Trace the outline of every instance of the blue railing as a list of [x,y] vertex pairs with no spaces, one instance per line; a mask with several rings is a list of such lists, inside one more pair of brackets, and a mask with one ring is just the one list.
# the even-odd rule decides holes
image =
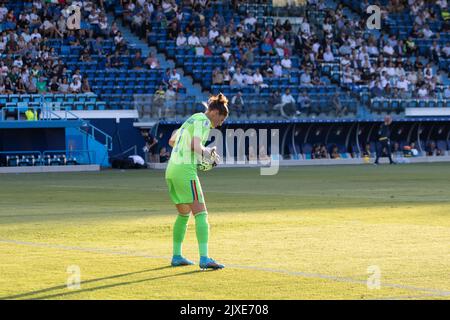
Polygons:
[[[31,106],[24,104],[24,106],[14,107],[5,107],[1,109],[1,121],[10,121],[5,118],[12,116],[16,119],[11,121],[34,121],[71,120],[75,120],[84,121],[84,124],[89,130],[80,129],[80,131],[90,136],[94,139],[105,145],[108,151],[113,151],[113,146],[112,137],[100,129],[90,124],[65,107],[59,107],[57,111],[44,105],[43,101],[40,107]],[[27,110],[33,110],[33,113],[36,114],[37,120],[21,120]]]
[[[11,160],[16,164],[12,166],[46,166],[55,165],[52,163],[56,163],[59,165],[66,165],[66,163],[79,164],[95,164],[96,154],[94,150],[48,150],[44,151],[4,151],[0,152],[0,158],[4,158],[6,161],[6,166],[10,166]],[[60,164],[62,155],[65,157],[65,163]]]

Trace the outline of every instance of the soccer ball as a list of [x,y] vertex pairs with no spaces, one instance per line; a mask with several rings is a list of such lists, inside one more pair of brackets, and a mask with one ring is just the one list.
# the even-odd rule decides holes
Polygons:
[[203,161],[197,165],[197,169],[201,171],[209,171],[213,169],[217,164],[215,163],[211,163],[208,161]]
[[212,149],[211,152],[211,156],[207,157],[202,157],[201,162],[197,164],[197,169],[201,171],[207,171],[211,170],[216,166],[217,166],[218,161],[218,157],[215,151],[215,149]]

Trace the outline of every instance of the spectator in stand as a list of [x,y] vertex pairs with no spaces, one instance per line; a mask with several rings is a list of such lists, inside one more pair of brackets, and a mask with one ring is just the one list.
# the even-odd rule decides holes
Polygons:
[[209,41],[213,42],[217,39],[219,35],[219,31],[218,31],[217,27],[212,27],[209,32],[208,35],[208,37]]
[[178,35],[176,40],[176,44],[178,48],[182,48],[186,47],[188,43],[185,34],[181,31]]
[[99,35],[103,37],[108,37],[109,31],[108,23],[106,15],[103,12],[100,16],[98,25]]
[[160,163],[165,163],[170,159],[170,155],[171,155],[169,151],[167,151],[166,147],[162,147],[160,150],[159,159],[160,157]]
[[175,68],[173,68],[169,78],[169,82],[170,86],[176,90],[178,93],[178,89],[182,88],[183,86],[181,82],[181,77],[180,75]]
[[321,144],[320,149],[320,157],[323,159],[327,159],[328,157],[328,152],[325,145]]
[[135,55],[134,56],[131,60],[130,64],[130,68],[134,70],[140,70],[144,67],[144,63],[142,58],[141,55],[140,51],[136,51]]
[[178,25],[174,20],[170,25],[169,29],[167,35],[168,33],[168,39],[172,40],[176,40],[178,37],[180,31],[179,30]]
[[25,94],[27,93],[27,89],[24,80],[22,78],[18,78],[16,85],[16,93],[21,94]]
[[252,73],[250,69],[247,69],[244,75],[244,83],[245,85],[253,87],[254,83],[254,79]]
[[281,65],[281,61],[279,60],[278,60],[273,68],[273,76],[277,78],[281,78],[283,75],[283,70]]
[[222,32],[217,39],[219,44],[224,47],[227,48],[229,48],[231,45],[231,38],[227,28],[225,26],[222,30]]
[[378,79],[375,81],[373,81],[373,84],[370,90],[372,97],[382,97],[384,94],[384,88],[382,85],[380,80]]
[[242,92],[240,91],[239,91],[232,97],[231,102],[231,110],[236,113],[238,117],[241,117],[241,114],[246,112],[244,100],[242,96]]
[[278,55],[278,56],[283,57],[285,56],[286,42],[285,38],[283,34],[279,34],[276,40],[275,41],[275,49]]
[[333,95],[332,104],[335,110],[335,113],[337,117],[341,116],[346,115],[347,111],[347,108],[342,105],[338,91]]
[[155,92],[153,96],[152,103],[152,109],[158,111],[159,114],[163,113],[159,111],[161,111],[164,104],[165,96],[164,86],[163,85],[159,85],[158,89]]
[[226,85],[230,85],[232,80],[231,75],[229,73],[228,69],[225,69],[223,72],[223,84]]
[[4,80],[4,78],[2,77],[0,77],[0,94],[7,94],[5,85]]
[[292,62],[288,55],[285,55],[283,59],[281,60],[281,64],[284,69],[290,70],[292,67]]
[[177,94],[175,88],[169,85],[169,86],[166,92],[165,93],[164,99],[165,111],[165,116],[168,117],[173,115],[175,111],[175,106],[177,98]]
[[30,76],[27,83],[26,82],[27,93],[33,94],[37,93],[36,80],[33,76]]
[[46,79],[42,76],[40,76],[38,82],[37,80],[36,86],[38,93],[39,94],[43,94],[47,93],[47,83]]
[[212,77],[212,84],[215,85],[222,85],[224,82],[224,77],[221,71],[220,72],[220,68],[217,67],[213,72]]
[[444,98],[446,99],[450,99],[450,87],[448,86],[447,85],[444,91]]
[[124,39],[120,31],[118,31],[116,36],[114,38],[114,42],[116,46],[116,50],[120,52],[124,51],[126,47],[126,44]]
[[200,47],[200,40],[196,33],[197,32],[193,32],[188,38],[188,44],[189,46],[194,48],[196,47]]
[[439,61],[441,54],[441,50],[439,45],[437,41],[433,41],[433,43],[431,47],[429,49],[429,58],[435,63],[439,63]]
[[81,93],[86,94],[93,93],[90,86],[88,78],[84,78],[82,81],[81,89]]
[[409,86],[410,84],[408,80],[403,76],[402,75],[398,81],[397,80],[396,87],[399,91],[399,93],[402,98],[406,98],[409,91]]
[[78,78],[78,81],[79,79],[81,84],[81,80],[83,77],[81,74],[81,73],[80,69],[76,69],[74,74],[72,76],[72,81],[76,78]]
[[327,47],[325,50],[324,55],[323,53],[323,58],[324,62],[334,62],[335,59],[330,47]]
[[53,76],[49,85],[49,89],[50,93],[59,93],[59,85],[57,81],[57,77],[55,75],[54,78]]
[[97,38],[92,44],[91,50],[92,54],[102,56],[104,55],[103,43],[103,39],[101,37],[97,37]]
[[316,144],[315,143],[312,147],[311,152],[311,159],[320,159],[321,157],[320,148],[321,147]]
[[353,84],[353,76],[355,71],[351,69],[349,65],[347,65],[344,70],[342,76],[342,82],[344,85],[349,86]]
[[407,54],[410,55],[416,55],[418,49],[414,40],[412,36],[409,36],[405,43],[405,49]]
[[314,144],[312,148],[311,154],[311,158],[314,159],[327,159],[328,157],[328,153],[325,146],[322,144]]
[[257,68],[256,71],[253,76],[253,80],[255,85],[260,88],[267,88],[268,86],[268,85],[264,83],[264,79],[261,73],[259,68]]
[[84,48],[82,53],[80,57],[80,61],[84,62],[88,62],[92,61],[91,55],[88,48]]
[[407,73],[407,79],[412,86],[415,86],[417,83],[418,79],[417,72],[413,71]]
[[434,33],[430,28],[428,24],[425,24],[423,28],[420,30],[420,34],[423,38],[427,39],[431,39],[429,38],[433,37]]
[[340,155],[337,145],[334,144],[332,147],[332,150],[330,155],[331,159],[339,159],[341,158]]
[[273,47],[270,38],[266,38],[261,46],[261,51],[262,55],[272,55],[274,54],[273,50],[274,52]]
[[273,111],[280,111],[282,106],[282,101],[280,93],[278,90],[273,90],[269,98],[269,107],[270,105],[272,109],[271,114],[272,112]]
[[418,89],[417,94],[417,98],[422,99],[427,99],[429,96],[429,91],[427,87],[428,86],[424,84]]
[[121,62],[121,58],[118,51],[115,51],[113,55],[109,55],[107,58],[107,62],[106,66],[109,68],[120,69],[124,64]]
[[269,59],[266,59],[264,66],[261,69],[264,76],[264,77],[269,78],[271,78],[273,75],[273,68]]
[[311,77],[308,70],[306,69],[304,69],[304,70],[300,77],[300,84],[303,86],[311,86]]
[[282,103],[280,108],[280,112],[283,117],[288,118],[299,114],[300,112],[297,110],[296,106],[296,102],[294,98],[291,93],[289,88],[287,88],[281,98]]
[[321,79],[319,75],[317,70],[315,70],[312,78],[311,83],[314,86],[320,86],[324,85],[324,83]]
[[311,100],[308,95],[306,90],[303,90],[301,94],[298,98],[297,101],[299,114],[304,113],[308,113],[310,112],[311,104]]
[[245,76],[241,73],[241,69],[239,68],[237,68],[235,73],[233,76],[230,84],[235,87],[240,87],[244,86],[244,82]]
[[448,42],[447,41],[444,47],[443,47],[441,51],[443,56],[447,59],[450,58],[450,43]]
[[202,30],[200,33],[199,40],[200,46],[204,48],[207,47],[210,40],[209,39],[206,30]]
[[167,68],[163,76],[161,81],[162,83],[165,87],[166,88],[168,88],[170,84],[169,82],[171,75],[171,69],[169,68]]
[[81,89],[81,85],[80,78],[77,77],[72,79],[72,83],[70,83],[69,88],[69,92],[73,94],[75,94],[80,93]]
[[160,64],[155,52],[151,52],[145,61],[144,60],[144,65],[148,66],[149,69],[158,69],[160,68]]

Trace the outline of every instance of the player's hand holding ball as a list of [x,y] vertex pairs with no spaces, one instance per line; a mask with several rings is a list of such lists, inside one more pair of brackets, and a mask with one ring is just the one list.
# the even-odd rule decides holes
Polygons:
[[217,166],[220,161],[220,157],[217,153],[216,151],[216,147],[211,148],[207,147],[203,150],[201,162],[197,165],[197,168],[201,171],[208,171],[212,169],[216,166]]

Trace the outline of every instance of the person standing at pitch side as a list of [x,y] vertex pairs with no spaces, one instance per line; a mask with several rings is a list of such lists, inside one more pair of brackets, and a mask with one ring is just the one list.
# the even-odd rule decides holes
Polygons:
[[390,126],[392,122],[392,118],[390,116],[386,116],[384,120],[384,122],[381,126],[379,132],[377,144],[376,159],[374,163],[376,165],[380,164],[378,163],[379,159],[382,155],[383,151],[383,149],[386,149],[386,152],[390,162],[390,164],[397,164],[392,160],[391,151],[390,135],[391,133]]

